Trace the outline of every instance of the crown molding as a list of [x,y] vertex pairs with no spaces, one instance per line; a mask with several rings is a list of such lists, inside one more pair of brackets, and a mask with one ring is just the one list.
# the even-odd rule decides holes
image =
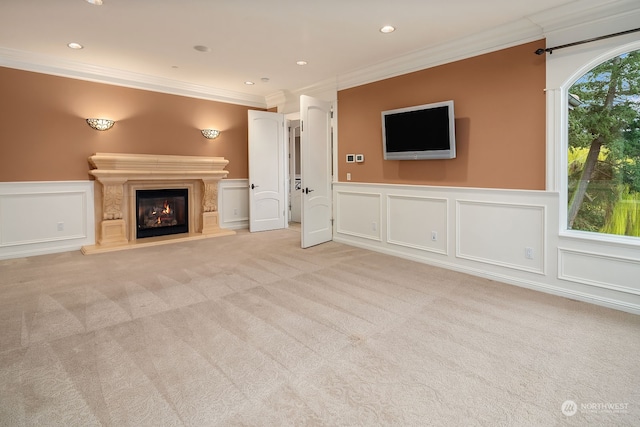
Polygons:
[[261,108],[266,108],[266,102],[264,97],[220,89],[136,73],[105,67],[90,65],[78,62],[65,60],[59,58],[0,47],[0,66],[17,69],[89,81],[170,94],[221,102]]
[[180,81],[65,60],[58,58],[0,47],[0,66],[96,82],[208,100],[261,108],[268,108],[285,104],[301,94],[327,96],[338,91],[464,59],[556,35],[568,29],[617,19],[632,23],[636,16],[640,17],[640,6],[637,0],[579,0],[529,16],[522,19],[450,42],[433,46],[330,78],[313,85],[291,91],[277,91],[265,97],[188,83]]
[[300,95],[304,95],[311,96],[330,101],[337,99],[337,93],[336,78],[330,78],[317,83],[291,91],[280,90],[265,97],[267,104],[267,108],[277,107],[282,108],[285,110],[292,109],[285,106],[293,107],[293,104],[299,105],[299,99]]
[[521,44],[541,39],[543,38],[541,28],[527,19],[523,19],[453,41],[417,51],[358,70],[338,76],[337,89],[341,90],[409,73],[460,60]]
[[581,0],[583,1],[574,2],[543,11],[529,16],[530,20],[540,26],[545,34],[553,32],[565,30],[572,27],[613,19],[634,12],[640,12],[640,6],[637,0]]
[[285,104],[287,101],[287,94],[283,89],[278,91],[270,94],[265,97],[266,105],[267,109],[281,105]]
[[338,76],[338,90],[346,89],[464,59],[521,44],[547,38],[552,33],[575,27],[615,20],[633,22],[636,16],[640,17],[640,6],[637,0],[580,0],[550,9],[501,26],[447,43],[430,47]]
[[335,78],[329,78],[311,85],[303,87],[292,92],[298,96],[303,95],[311,96],[326,100],[333,100],[337,99],[337,83]]

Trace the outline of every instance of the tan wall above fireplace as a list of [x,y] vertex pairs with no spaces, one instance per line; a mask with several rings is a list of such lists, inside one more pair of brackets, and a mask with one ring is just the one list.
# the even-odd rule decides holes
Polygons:
[[[247,129],[247,112],[251,107],[128,88],[0,67],[0,115],[2,122],[0,129],[0,182],[86,180],[90,178],[87,157],[97,152],[142,153],[147,154],[222,157],[230,161],[228,178],[248,178]],[[117,122],[109,131],[102,132],[91,129],[84,120],[90,117],[109,118]],[[199,131],[204,128],[216,128],[222,132],[216,140],[206,140]]]

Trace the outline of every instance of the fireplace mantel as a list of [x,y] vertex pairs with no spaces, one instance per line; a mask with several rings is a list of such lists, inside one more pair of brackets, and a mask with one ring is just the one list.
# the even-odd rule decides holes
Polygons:
[[[223,170],[229,162],[225,158],[217,157],[106,153],[96,153],[88,159],[93,168],[89,173],[97,180],[95,195],[96,229],[97,245],[83,247],[82,251],[86,254],[160,244],[191,239],[236,234],[231,230],[220,229],[219,225],[217,201],[218,181],[226,177],[229,171]],[[135,218],[135,191],[145,189],[162,189],[164,188],[187,188],[189,195],[189,233],[141,239],[136,239]]]
[[109,176],[132,176],[138,178],[154,179],[158,175],[165,175],[170,177],[181,176],[199,177],[203,176],[223,178],[229,173],[224,169],[229,161],[221,157],[211,157],[164,155],[130,154],[96,153],[88,159],[90,163],[95,169],[89,172],[97,178]]

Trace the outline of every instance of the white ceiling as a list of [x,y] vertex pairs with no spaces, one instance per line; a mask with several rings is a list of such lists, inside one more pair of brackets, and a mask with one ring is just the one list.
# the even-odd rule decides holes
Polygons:
[[[479,39],[497,45],[511,41],[503,38],[494,40],[485,35],[500,29],[515,42],[543,34],[535,17],[551,15],[556,10],[568,11],[597,3],[617,3],[613,0],[587,1],[550,0],[198,0],[105,0],[100,7],[83,0],[0,0],[0,65],[11,66],[15,63],[38,63],[43,71],[75,70],[76,74],[108,76],[113,82],[144,81],[149,86],[175,86],[208,93],[216,97],[243,100],[258,104],[277,93],[292,92],[326,81],[346,81],[351,76],[383,65],[388,69],[412,55],[454,46],[460,47]],[[397,31],[383,35],[378,29],[385,24],[396,26]],[[69,41],[84,45],[80,51],[67,48]],[[201,52],[194,49],[196,45],[208,46],[211,52]],[[295,65],[298,60],[308,60],[307,66]],[[256,82],[253,86],[244,85],[245,80]]]

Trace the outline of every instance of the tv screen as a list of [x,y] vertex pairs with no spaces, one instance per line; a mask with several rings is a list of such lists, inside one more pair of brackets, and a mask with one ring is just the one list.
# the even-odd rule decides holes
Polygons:
[[382,124],[384,159],[390,160],[452,159],[456,157],[455,136],[455,124],[454,105],[452,100],[391,110],[382,112]]

